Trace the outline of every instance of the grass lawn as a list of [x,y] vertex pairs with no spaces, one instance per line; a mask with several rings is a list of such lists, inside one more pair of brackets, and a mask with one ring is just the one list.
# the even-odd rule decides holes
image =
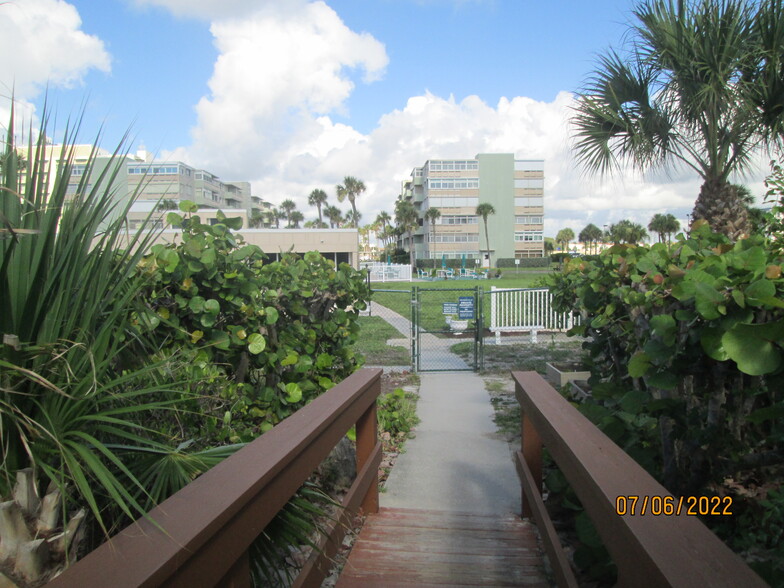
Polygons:
[[357,351],[363,354],[367,365],[410,365],[411,361],[410,352],[403,346],[387,346],[387,340],[403,338],[401,334],[380,317],[371,316],[369,317],[359,317],[358,321],[361,329],[358,341],[355,345]]
[[[416,286],[420,291],[434,290],[431,292],[422,292],[421,298],[424,302],[420,309],[420,325],[431,333],[448,330],[441,306],[443,302],[457,302],[458,297],[470,295],[470,291],[477,287],[483,292],[489,292],[493,286],[500,288],[529,288],[540,287],[542,279],[552,271],[544,268],[540,270],[520,270],[518,274],[514,269],[504,270],[500,278],[481,280],[461,280],[457,279],[405,282],[372,283],[374,294],[371,299],[410,320],[411,314],[411,289]],[[488,318],[490,310],[490,296],[486,295],[483,298],[483,311]],[[456,292],[446,292],[453,289]],[[439,290],[445,290],[442,294]]]

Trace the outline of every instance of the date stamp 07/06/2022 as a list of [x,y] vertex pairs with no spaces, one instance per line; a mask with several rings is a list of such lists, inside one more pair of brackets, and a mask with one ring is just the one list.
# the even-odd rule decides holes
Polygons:
[[616,498],[616,514],[620,516],[679,516],[683,513],[690,516],[700,515],[731,516],[733,500],[731,496],[683,496],[679,497],[655,495],[621,495]]

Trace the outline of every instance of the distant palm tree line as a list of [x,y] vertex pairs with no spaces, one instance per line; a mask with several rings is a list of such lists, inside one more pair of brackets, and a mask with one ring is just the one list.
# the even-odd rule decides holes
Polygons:
[[[346,176],[342,184],[338,184],[335,189],[338,202],[349,201],[351,209],[344,214],[339,208],[328,203],[328,194],[322,189],[317,188],[312,190],[308,197],[308,204],[315,207],[318,215],[317,219],[304,222],[303,227],[308,228],[341,228],[345,227],[358,228],[362,216],[356,206],[356,200],[366,189],[365,183],[352,176]],[[285,199],[277,206],[263,213],[256,211],[252,213],[249,222],[250,227],[257,227],[265,225],[280,228],[281,221],[287,221],[286,228],[299,228],[305,218],[303,213],[297,209],[296,203],[290,199]]]

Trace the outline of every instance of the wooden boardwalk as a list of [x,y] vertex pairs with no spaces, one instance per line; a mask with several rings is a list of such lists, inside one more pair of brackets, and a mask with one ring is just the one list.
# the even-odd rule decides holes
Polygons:
[[543,557],[539,547],[534,524],[513,515],[491,515],[397,508],[382,508],[378,514],[368,516],[340,577],[336,588],[415,586],[423,588],[451,586],[550,586],[544,572]]

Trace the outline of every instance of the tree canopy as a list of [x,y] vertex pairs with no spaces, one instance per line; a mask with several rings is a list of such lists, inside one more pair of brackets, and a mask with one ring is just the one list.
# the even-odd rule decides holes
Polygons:
[[695,219],[705,218],[713,228],[734,239],[749,232],[748,215],[728,177],[748,170],[759,147],[781,146],[784,112],[784,8],[778,0],[680,0],[646,0],[633,11],[636,22],[630,28],[623,51],[612,49],[601,56],[596,69],[579,95],[574,118],[576,156],[589,171],[605,173],[629,163],[640,170],[690,168],[704,180],[692,214]]

